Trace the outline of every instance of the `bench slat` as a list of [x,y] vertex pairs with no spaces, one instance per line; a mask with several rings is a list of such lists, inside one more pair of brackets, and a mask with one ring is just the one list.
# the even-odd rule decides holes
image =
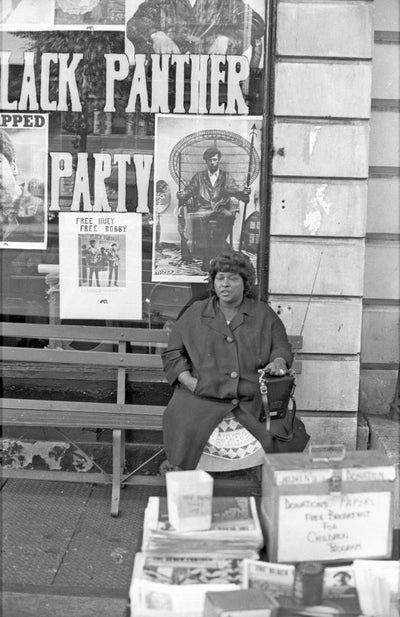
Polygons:
[[108,342],[129,341],[140,343],[167,343],[169,331],[164,329],[103,327],[85,326],[38,324],[28,324],[3,322],[1,325],[1,332],[3,336],[38,339],[58,339],[76,341],[85,341]]
[[[56,470],[18,469],[14,469],[4,468],[1,473],[2,478],[19,479],[33,479],[38,480],[71,482],[104,484],[111,485],[111,480],[109,476],[101,473],[93,472],[80,473]],[[165,477],[159,476],[153,476],[136,474],[126,478],[122,476],[122,485],[139,486],[150,486],[165,487]],[[238,479],[235,479],[235,486],[232,480],[232,488],[229,493],[230,495],[238,484]]]
[[166,405],[140,405],[93,403],[88,403],[60,401],[44,401],[28,399],[1,399],[2,415],[2,421],[4,425],[44,426],[78,428],[99,428],[149,430],[160,430],[162,426],[162,417]]
[[77,351],[57,349],[43,349],[16,347],[0,347],[0,352],[2,360],[6,361],[29,362],[36,362],[56,364],[64,364],[87,365],[134,368],[145,368],[162,369],[162,362],[159,354],[140,354],[130,353],[120,354],[116,352],[86,351]]
[[[76,341],[112,342],[125,341],[140,343],[168,343],[169,330],[161,329],[137,328],[126,328],[62,325],[38,324],[27,324],[3,322],[1,325],[1,331],[3,336],[38,339],[56,339]],[[296,335],[289,335],[289,340],[294,351],[302,349],[302,336]]]

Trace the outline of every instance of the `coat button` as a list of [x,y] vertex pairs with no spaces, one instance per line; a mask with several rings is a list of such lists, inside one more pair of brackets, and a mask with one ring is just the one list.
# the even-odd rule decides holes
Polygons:
[[233,377],[234,379],[238,377],[238,373],[234,371],[232,371],[230,375],[232,379]]
[[232,399],[232,401],[231,401],[233,405],[237,405],[239,404],[239,400],[237,399]]
[[233,342],[233,338],[229,336],[226,338],[226,340],[228,343],[232,343]]

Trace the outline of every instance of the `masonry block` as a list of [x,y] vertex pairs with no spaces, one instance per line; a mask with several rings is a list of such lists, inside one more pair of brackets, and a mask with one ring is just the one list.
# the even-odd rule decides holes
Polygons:
[[300,176],[354,178],[368,178],[368,171],[369,126],[367,122],[354,122],[343,124],[325,121],[315,122],[296,122],[292,123],[277,121],[274,127],[274,143],[273,174],[277,176]]
[[399,340],[400,342],[400,306],[390,306],[368,305],[364,307],[362,329],[362,348],[361,361],[364,363],[399,363],[400,359]]
[[398,110],[383,111],[377,110],[373,110],[371,114],[370,157],[370,166],[375,166],[400,167],[400,142],[399,138],[400,132],[400,114]]
[[316,413],[299,414],[305,425],[310,438],[308,446],[313,445],[328,445],[342,444],[349,450],[355,450],[357,442],[357,413],[341,414],[336,414],[326,413],[322,414],[315,412]]
[[346,356],[314,357],[301,355],[302,365],[302,372],[296,377],[296,398],[297,406],[300,411],[309,411],[313,410],[322,411],[353,412],[358,411],[359,373],[359,356]]
[[348,296],[362,296],[363,284],[364,256],[364,241],[355,239],[341,240],[337,239],[321,240],[308,238],[304,239],[282,239],[274,236],[271,240],[270,256],[269,293],[274,294],[296,294],[309,295],[314,287],[313,293],[317,295]]
[[398,45],[390,44],[380,44],[374,45],[374,54],[372,74],[372,98],[379,99],[400,99],[400,57]]
[[367,415],[371,414],[378,415],[387,415],[390,411],[390,406],[395,394],[396,383],[398,375],[398,370],[383,370],[378,368],[372,369],[367,369],[361,368],[360,377],[360,389],[359,408],[361,412]]
[[367,181],[359,181],[293,182],[281,180],[275,180],[272,184],[271,235],[358,237],[365,236],[367,196]]
[[302,330],[303,342],[301,353],[336,354],[356,354],[360,352],[362,302],[357,298],[321,298],[315,297],[311,298],[294,296],[270,296],[269,303],[282,320],[289,335],[299,334]]
[[282,2],[278,3],[277,30],[277,50],[280,55],[324,57],[353,58],[372,58],[372,2],[340,2]]
[[388,31],[399,31],[400,15],[400,3],[396,0],[378,0],[374,2],[374,9],[372,14],[373,22],[373,26],[375,30]]
[[385,233],[400,234],[400,221],[399,206],[400,184],[400,177],[384,177],[380,178],[374,177],[370,177],[368,181],[367,220],[367,233]]
[[365,273],[364,298],[391,299],[397,300],[400,296],[400,269],[399,258],[400,244],[398,241],[386,240],[376,241],[366,243],[365,252]]
[[370,118],[371,83],[372,68],[370,63],[340,64],[329,62],[310,63],[306,62],[282,62],[276,63],[275,106],[275,115],[283,116]]

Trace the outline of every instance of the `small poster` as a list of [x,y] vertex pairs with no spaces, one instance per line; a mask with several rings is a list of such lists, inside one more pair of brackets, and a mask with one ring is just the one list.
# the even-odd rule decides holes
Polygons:
[[259,116],[231,117],[199,116],[195,119],[165,114],[156,116],[154,188],[153,268],[152,281],[206,282],[210,260],[220,252],[229,248],[245,252],[256,266],[259,239],[259,228],[260,194],[259,188],[261,152],[262,120]]
[[60,318],[107,319],[124,319],[129,320],[142,318],[141,268],[141,240],[142,218],[139,213],[59,213],[60,237]]
[[1,0],[0,7],[0,30],[16,30],[20,29],[33,30],[65,30],[90,28],[98,30],[107,28],[109,30],[123,30],[125,19],[125,0]]
[[0,133],[0,248],[9,249],[45,249],[47,244],[47,169],[48,147],[48,114],[12,113],[2,114]]

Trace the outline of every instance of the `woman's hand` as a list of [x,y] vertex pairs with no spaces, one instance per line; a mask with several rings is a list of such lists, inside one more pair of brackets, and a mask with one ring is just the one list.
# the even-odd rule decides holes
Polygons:
[[287,372],[287,366],[286,361],[282,358],[278,357],[264,367],[263,370],[270,375],[281,376],[285,375]]
[[198,380],[188,371],[183,371],[178,377],[178,381],[187,388],[188,388],[193,394],[195,390],[197,385]]

